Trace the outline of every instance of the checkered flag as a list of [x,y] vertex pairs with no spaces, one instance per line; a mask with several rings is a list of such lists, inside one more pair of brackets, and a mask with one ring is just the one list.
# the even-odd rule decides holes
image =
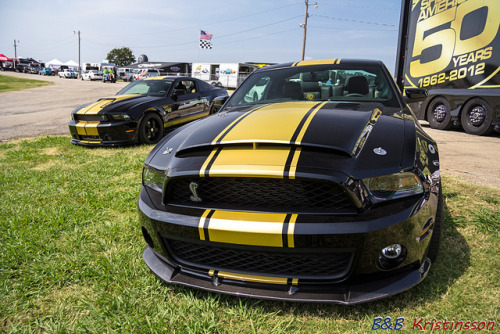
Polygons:
[[212,46],[211,41],[207,40],[200,40],[200,48],[203,49],[212,49]]

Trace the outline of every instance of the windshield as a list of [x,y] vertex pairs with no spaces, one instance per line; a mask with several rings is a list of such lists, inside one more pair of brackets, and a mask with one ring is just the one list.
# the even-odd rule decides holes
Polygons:
[[173,82],[172,80],[142,80],[138,81],[134,81],[117,93],[117,95],[122,95],[137,94],[155,96],[165,96],[170,88]]
[[232,107],[251,104],[273,103],[296,100],[327,101],[380,102],[388,106],[397,106],[398,104],[395,94],[382,67],[374,65],[325,65],[301,66],[255,71],[235,92],[229,101],[227,106]]

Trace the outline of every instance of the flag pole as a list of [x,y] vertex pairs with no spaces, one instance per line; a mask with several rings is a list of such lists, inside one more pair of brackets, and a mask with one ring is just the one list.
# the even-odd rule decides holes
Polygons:
[[[201,47],[200,46],[200,42],[198,42],[198,62],[200,62],[200,54],[201,50],[200,52]],[[198,34],[201,34],[201,28],[199,28]]]

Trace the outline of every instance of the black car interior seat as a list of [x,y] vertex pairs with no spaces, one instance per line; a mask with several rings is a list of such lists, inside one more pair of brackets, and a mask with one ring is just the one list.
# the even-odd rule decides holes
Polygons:
[[369,87],[367,79],[363,76],[355,76],[351,77],[347,77],[346,83],[344,95],[347,96],[354,96],[367,95],[369,92]]
[[289,81],[291,82],[286,82],[283,86],[283,97],[298,100],[303,100],[304,98],[303,92],[300,83],[296,82],[293,82]]

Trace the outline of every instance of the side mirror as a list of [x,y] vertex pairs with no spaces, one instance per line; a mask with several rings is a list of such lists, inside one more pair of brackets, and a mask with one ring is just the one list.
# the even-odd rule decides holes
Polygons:
[[428,93],[426,89],[418,88],[408,88],[406,89],[405,90],[405,100],[408,102],[415,102],[422,101],[426,99],[428,95]]
[[216,112],[220,110],[227,100],[228,100],[229,96],[219,96],[215,98],[214,97],[213,104],[214,112]]

